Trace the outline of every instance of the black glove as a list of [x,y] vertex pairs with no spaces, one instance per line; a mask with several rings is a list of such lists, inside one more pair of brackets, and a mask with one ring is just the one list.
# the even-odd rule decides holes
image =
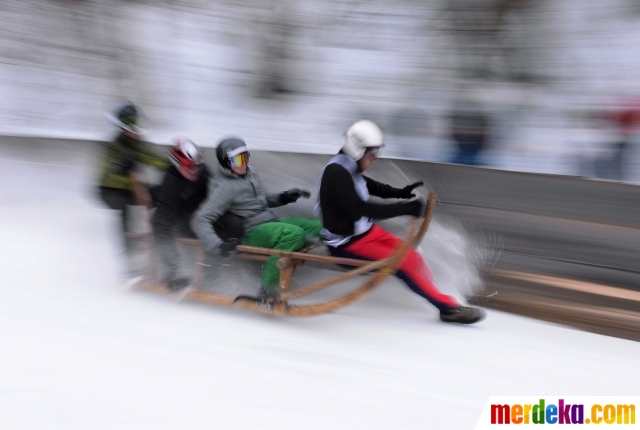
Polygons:
[[411,192],[418,187],[423,185],[424,183],[420,181],[407,186],[399,190],[398,195],[397,193],[397,198],[405,199],[409,199],[417,196]]
[[237,245],[241,245],[241,239],[234,238],[225,241],[218,247],[221,255],[225,257],[229,257],[229,256],[238,254],[240,252],[235,249]]
[[283,204],[287,204],[296,202],[300,198],[309,198],[311,194],[309,191],[296,188],[294,188],[284,192],[280,194],[280,199]]
[[404,203],[406,210],[406,214],[418,218],[424,216],[425,211],[426,207],[426,201],[421,199],[418,199],[405,203]]
[[214,230],[218,237],[224,241],[235,238],[238,239],[244,237],[244,219],[234,214],[227,212],[212,223],[214,228]]

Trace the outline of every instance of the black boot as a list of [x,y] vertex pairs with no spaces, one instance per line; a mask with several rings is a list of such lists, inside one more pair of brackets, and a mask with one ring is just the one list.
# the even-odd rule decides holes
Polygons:
[[249,301],[254,302],[257,307],[264,307],[269,309],[273,309],[275,304],[279,301],[279,295],[276,287],[272,288],[266,288],[261,286],[258,292],[258,296],[254,296],[242,295],[238,296],[234,299],[233,303],[244,301]]
[[265,303],[274,303],[279,301],[279,295],[276,287],[268,289],[262,286],[261,286],[259,290],[257,298],[261,301]]
[[440,319],[445,322],[451,322],[463,324],[472,324],[481,321],[486,318],[486,312],[479,308],[468,307],[462,306],[458,308],[448,312],[440,311]]

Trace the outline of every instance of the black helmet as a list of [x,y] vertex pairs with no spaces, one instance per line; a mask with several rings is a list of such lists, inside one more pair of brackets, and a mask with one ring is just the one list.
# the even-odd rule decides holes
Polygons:
[[128,126],[132,126],[137,125],[140,114],[139,110],[133,103],[128,103],[123,106],[118,112],[117,116],[119,121],[124,124]]
[[147,119],[139,107],[134,104],[131,101],[126,100],[119,102],[105,113],[108,120],[120,128],[138,134],[143,131],[139,128],[142,123],[146,123]]
[[241,154],[246,153],[246,161],[248,161],[249,151],[245,142],[239,138],[226,138],[219,143],[216,150],[216,155],[219,163],[222,168],[229,169],[231,168],[231,158]]

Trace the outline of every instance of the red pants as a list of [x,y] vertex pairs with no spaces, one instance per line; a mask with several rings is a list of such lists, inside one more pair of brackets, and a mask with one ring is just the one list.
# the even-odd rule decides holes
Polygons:
[[[428,300],[439,309],[445,311],[458,308],[459,304],[453,297],[446,295],[439,291],[432,281],[432,274],[420,255],[415,250],[410,249],[396,275],[400,279],[405,282],[412,291]],[[383,259],[391,256],[402,242],[399,238],[378,226],[374,225],[368,234],[343,248],[331,250],[334,255],[350,258],[354,258],[374,261]]]

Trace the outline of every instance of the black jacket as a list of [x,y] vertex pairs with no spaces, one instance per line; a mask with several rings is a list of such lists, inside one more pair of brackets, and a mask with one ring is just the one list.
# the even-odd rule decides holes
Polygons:
[[157,208],[154,218],[166,218],[169,222],[188,219],[206,198],[210,173],[206,165],[200,176],[196,181],[191,181],[187,179],[179,172],[175,166],[171,166],[168,170],[161,185],[155,189],[153,194],[154,202]]
[[[328,165],[325,169],[321,180],[319,197],[324,228],[335,234],[345,236],[354,235],[354,223],[363,216],[375,219],[384,219],[413,214],[416,210],[416,202],[401,202],[386,204],[363,201],[357,193],[350,173],[342,166],[334,163]],[[363,175],[370,195],[385,198],[398,198],[401,190],[379,182]]]
[[207,190],[210,174],[209,170],[206,166],[200,176],[196,181],[190,181],[179,173],[175,166],[171,166],[167,172],[161,185],[153,190],[153,197],[156,211],[153,217],[153,226],[156,233],[165,233],[166,229],[170,229],[177,224],[188,224],[190,217],[200,205],[207,197]]
[[190,181],[180,174],[175,166],[171,166],[168,170],[161,185],[152,190],[152,195],[156,209],[153,218],[153,233],[158,248],[158,252],[168,270],[170,278],[177,273],[180,263],[180,256],[174,240],[174,234],[185,236],[194,236],[188,227],[190,217],[207,196],[210,173],[206,166],[197,181]]

